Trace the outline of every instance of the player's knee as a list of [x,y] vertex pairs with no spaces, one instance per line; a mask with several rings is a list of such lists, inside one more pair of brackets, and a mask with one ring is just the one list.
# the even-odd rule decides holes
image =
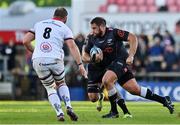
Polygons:
[[93,98],[89,100],[94,103],[94,102],[99,101],[95,98]]
[[102,82],[106,89],[109,90],[111,87],[112,89],[111,81],[107,80],[109,79],[103,78]]
[[67,84],[65,82],[64,80],[60,81],[56,81],[56,87],[58,88]]
[[103,77],[102,82],[106,88],[109,84],[109,80],[108,79]]
[[94,102],[98,101],[98,96],[95,94],[88,94],[89,100],[92,102]]
[[49,87],[45,87],[48,95],[53,94],[51,93],[56,93],[57,92],[55,88]]

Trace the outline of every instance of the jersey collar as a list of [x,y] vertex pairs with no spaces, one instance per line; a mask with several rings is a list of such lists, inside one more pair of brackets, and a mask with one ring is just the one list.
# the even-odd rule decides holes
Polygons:
[[54,17],[51,19],[61,21],[61,19],[56,17]]

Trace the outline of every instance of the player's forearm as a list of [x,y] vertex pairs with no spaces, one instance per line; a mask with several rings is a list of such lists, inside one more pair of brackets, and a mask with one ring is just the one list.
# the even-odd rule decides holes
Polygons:
[[87,54],[84,50],[83,48],[82,55],[82,59],[84,63],[90,63],[91,59],[89,55],[90,54]]
[[82,61],[80,53],[78,48],[75,44],[74,46],[70,48],[70,50],[71,54],[76,61],[76,62],[78,65],[83,63],[82,62]]
[[28,44],[24,44],[24,45],[28,51],[32,52],[33,54],[34,48],[30,43]]
[[129,56],[134,57],[135,54],[137,49],[138,44],[137,37],[133,34],[130,33],[128,39],[130,47],[129,52]]

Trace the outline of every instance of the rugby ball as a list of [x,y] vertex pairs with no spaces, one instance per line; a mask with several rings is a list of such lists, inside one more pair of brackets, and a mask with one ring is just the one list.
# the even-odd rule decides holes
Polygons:
[[97,60],[94,58],[96,58],[96,54],[100,54],[103,53],[101,49],[96,46],[93,46],[90,51],[90,55],[91,59],[95,60],[93,61]]
[[90,51],[90,54],[91,58],[94,54],[98,54],[102,53],[102,50],[99,48],[95,46],[93,46]]

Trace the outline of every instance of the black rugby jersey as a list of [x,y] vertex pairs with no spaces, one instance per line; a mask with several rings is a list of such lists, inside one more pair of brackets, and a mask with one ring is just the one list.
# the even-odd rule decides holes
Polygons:
[[87,39],[85,47],[85,52],[89,54],[91,49],[94,45],[100,48],[103,52],[103,59],[100,63],[90,64],[89,65],[90,71],[91,67],[92,66],[97,69],[107,68],[105,67],[109,65],[110,65],[112,61],[113,61],[118,58],[118,59],[122,60],[126,60],[126,59],[128,56],[127,50],[125,48],[123,44],[123,41],[127,41],[129,33],[129,32],[114,28],[106,28],[106,31],[104,36],[100,37],[98,37],[91,35],[88,36]]

